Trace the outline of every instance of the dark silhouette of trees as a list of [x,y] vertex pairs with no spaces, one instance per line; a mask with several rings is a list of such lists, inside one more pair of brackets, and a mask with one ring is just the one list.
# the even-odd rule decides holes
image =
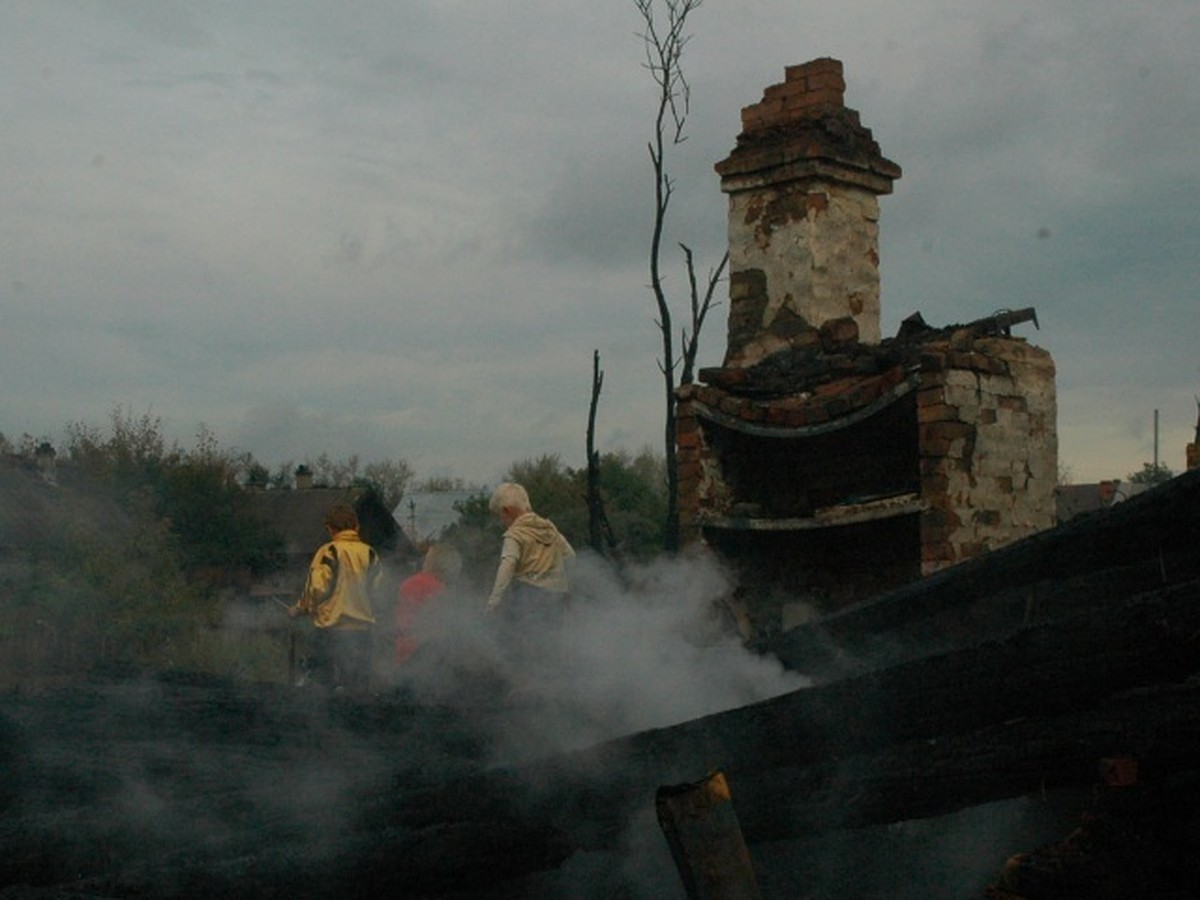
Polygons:
[[78,421],[66,427],[68,459],[100,483],[108,485],[122,501],[135,491],[153,497],[153,512],[174,535],[179,560],[188,571],[221,569],[229,572],[240,568],[258,575],[278,566],[283,540],[268,524],[255,519],[240,481],[252,471],[257,474],[260,469],[249,455],[221,449],[213,433],[201,425],[194,448],[185,450],[165,439],[160,418],[147,413],[138,416],[120,406],[111,411],[108,431]]
[[1150,462],[1145,462],[1141,470],[1131,473],[1127,476],[1129,481],[1136,484],[1156,485],[1169,480],[1174,477],[1174,472],[1165,464]]

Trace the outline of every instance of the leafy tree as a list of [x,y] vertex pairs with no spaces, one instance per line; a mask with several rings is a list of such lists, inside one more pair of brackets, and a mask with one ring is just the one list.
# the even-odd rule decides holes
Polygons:
[[269,470],[264,466],[256,462],[247,467],[245,486],[256,489],[267,489],[271,483],[271,478]]
[[[514,462],[505,473],[504,480],[520,483],[528,492],[533,510],[551,519],[571,544],[578,549],[586,538],[587,516],[581,477],[565,466],[557,454],[550,454]],[[454,545],[463,559],[463,571],[461,577],[466,585],[477,592],[486,591],[495,573],[503,529],[489,508],[490,493],[481,492],[456,505],[460,518],[445,534],[444,539]]]
[[22,673],[25,677],[48,671],[74,674],[100,664],[115,662],[180,666],[187,664],[195,636],[215,619],[213,596],[185,578],[179,554],[179,541],[164,520],[155,515],[154,492],[144,487],[124,493],[119,502],[102,498],[114,488],[111,482],[94,481],[90,493],[86,482],[76,486],[72,499],[92,511],[107,511],[100,517],[72,515],[70,506],[60,513],[50,512],[49,526],[30,555],[25,577],[10,584],[12,601],[4,630],[22,636],[21,644],[40,668]]
[[183,455],[176,444],[168,445],[162,433],[161,419],[148,413],[135,417],[130,410],[117,405],[110,414],[108,434],[93,426],[80,422],[69,423],[66,428],[68,457],[78,466],[96,477],[107,479],[128,488],[156,480],[166,466],[176,464]]
[[254,463],[248,455],[222,450],[214,433],[201,424],[194,448],[186,452],[164,438],[160,419],[147,413],[137,417],[120,405],[111,412],[108,432],[80,421],[67,426],[69,457],[76,465],[127,496],[146,490],[154,497],[153,514],[162,519],[174,537],[180,563],[190,571],[212,566],[226,571],[243,567],[254,573],[266,572],[278,563],[283,541],[267,524],[252,518],[247,499],[239,485],[239,477]]
[[[345,459],[335,459],[322,452],[315,460],[307,458],[304,464],[312,475],[314,484],[323,487],[370,487],[374,489],[388,509],[394,509],[402,499],[413,476],[411,465],[402,458],[363,465],[357,453]],[[281,464],[267,480],[269,488],[284,489],[292,488],[294,475],[298,467],[290,460]]]
[[327,487],[345,487],[351,485],[358,476],[360,464],[360,459],[358,455],[354,454],[343,460],[334,460],[323,452],[314,460],[305,461],[312,472],[314,484]]
[[459,518],[456,525],[471,527],[483,527],[493,523],[493,518],[489,508],[490,496],[485,490],[480,491],[453,505],[453,509],[459,513]]
[[463,568],[460,574],[461,583],[465,590],[481,593],[489,587],[494,576],[502,530],[498,522],[489,510],[489,494],[482,490],[455,504],[454,508],[459,514],[458,520],[445,531],[442,539],[457,549],[463,561]]
[[414,485],[413,490],[427,492],[474,491],[479,492],[483,490],[480,486],[468,483],[462,478],[446,476],[432,476]]
[[663,458],[646,449],[633,458],[623,451],[601,455],[599,462],[599,479],[609,523],[623,556],[644,560],[652,557],[664,548],[667,501],[665,466]]
[[293,460],[289,459],[279,463],[275,469],[270,475],[267,483],[268,489],[286,490],[294,487],[294,474],[296,466]]
[[45,437],[39,440],[28,433],[23,433],[14,450],[18,455],[29,460],[35,456],[37,447],[41,444],[50,441]]
[[1144,462],[1142,470],[1130,473],[1127,477],[1130,482],[1139,484],[1154,485],[1167,481],[1174,477],[1173,471],[1165,464],[1149,462]]
[[364,469],[363,480],[377,491],[387,509],[392,510],[400,503],[413,476],[413,472],[409,463],[404,458],[380,462],[370,463]]
[[203,568],[225,571],[243,568],[257,575],[275,568],[281,563],[284,547],[283,539],[269,524],[258,519],[252,513],[248,496],[237,483],[236,470],[221,458],[193,457],[166,469],[157,484],[157,511],[168,523],[177,537],[184,564],[192,571]]
[[[193,447],[186,450],[165,438],[159,418],[116,407],[105,428],[78,421],[66,426],[65,457],[74,473],[69,480],[74,499],[88,496],[102,517],[83,515],[73,505],[47,528],[48,536],[32,550],[26,576],[11,585],[12,613],[0,627],[0,633],[22,635],[22,643],[38,649],[38,658],[81,668],[98,660],[192,667],[217,665],[231,653],[206,627],[217,622],[225,575],[265,573],[282,560],[283,540],[267,523],[255,519],[244,484],[268,489],[292,485],[292,464],[287,462],[275,477],[249,454],[222,448],[213,432],[201,424]],[[342,487],[356,487],[398,500],[411,478],[411,469],[403,459],[361,466],[357,456],[341,462],[322,455],[316,464],[322,477]],[[28,436],[17,449],[33,457],[39,443]],[[247,659],[240,646],[236,657],[241,665]],[[397,527],[389,515],[383,525]]]
[[[667,495],[664,459],[646,448],[634,458],[624,451],[602,454],[597,459],[600,492],[604,499],[606,512],[621,554],[643,560],[662,552],[665,546],[664,527]],[[587,499],[587,469],[577,470],[564,466],[555,454],[512,464],[506,477],[525,486],[535,510],[553,520],[562,532],[577,548],[587,545],[590,527]]]
[[505,480],[520,483],[528,492],[532,506],[540,514],[552,519],[560,530],[573,544],[581,545],[587,541],[587,517],[583,484],[577,474],[564,465],[557,454],[547,454],[542,456],[513,463],[506,473]]
[[[622,452],[603,454],[597,458],[600,487],[621,556],[643,561],[663,552],[663,526],[666,501],[664,460],[647,448],[635,456]],[[587,546],[589,531],[587,496],[587,468],[576,470],[564,465],[558,455],[546,455],[511,463],[504,478],[524,485],[536,511],[552,520],[577,550]],[[488,508],[490,495],[482,491],[455,505],[459,517],[443,537],[460,551],[464,562],[463,578],[476,590],[486,590],[494,574],[503,529]]]

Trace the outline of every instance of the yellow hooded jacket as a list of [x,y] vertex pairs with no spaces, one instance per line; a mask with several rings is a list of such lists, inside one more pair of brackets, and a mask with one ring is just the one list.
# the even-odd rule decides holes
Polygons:
[[365,630],[375,622],[370,600],[371,593],[377,588],[383,571],[374,549],[362,541],[355,529],[336,532],[331,541],[321,546],[312,558],[304,591],[296,605],[297,609],[311,616],[316,627],[344,630]]

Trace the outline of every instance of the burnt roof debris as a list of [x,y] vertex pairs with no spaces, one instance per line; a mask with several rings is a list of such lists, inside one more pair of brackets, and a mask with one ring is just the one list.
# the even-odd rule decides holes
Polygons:
[[323,524],[325,514],[332,506],[342,503],[352,505],[359,516],[362,538],[382,552],[412,558],[418,555],[413,544],[400,528],[375,488],[367,486],[348,487],[317,487],[295,490],[276,490],[251,492],[247,495],[252,509],[257,516],[272,525],[284,539],[287,554],[306,558],[326,539]]
[[1005,310],[965,323],[936,328],[927,324],[919,312],[913,313],[902,322],[896,336],[876,344],[859,342],[852,318],[836,319],[817,328],[810,327],[799,331],[792,339],[789,347],[778,351],[747,367],[709,367],[699,370],[699,381],[734,395],[766,397],[800,394],[839,379],[882,374],[898,366],[912,370],[920,367],[922,354],[930,345],[944,342],[958,349],[967,349],[972,340],[988,338],[1013,338],[1013,327],[1030,321],[1039,328],[1036,309],[1028,307],[1015,310]]

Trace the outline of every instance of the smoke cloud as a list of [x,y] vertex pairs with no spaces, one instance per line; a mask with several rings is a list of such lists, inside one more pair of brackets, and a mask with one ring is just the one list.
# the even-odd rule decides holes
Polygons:
[[809,686],[807,677],[784,669],[778,661],[746,650],[723,610],[734,583],[715,557],[699,549],[677,559],[661,559],[618,572],[594,555],[580,554],[572,574],[572,596],[560,614],[516,622],[482,614],[483,598],[456,597],[431,603],[418,624],[418,638],[428,645],[429,654],[398,674],[398,680],[424,702],[450,703],[468,709],[473,705],[492,724],[497,762],[512,762],[578,748],[638,731],[671,725]]
[[[450,784],[489,765],[512,766],[652,728],[664,727],[807,687],[810,679],[744,648],[723,607],[734,582],[716,559],[700,550],[618,571],[585,552],[575,562],[572,599],[560,616],[522,625],[483,615],[483,596],[454,589],[428,604],[417,624],[422,650],[405,666],[380,658],[378,695],[342,700],[315,688],[196,677],[146,678],[101,688],[51,694],[32,703],[10,695],[0,707],[0,758],[10,763],[8,823],[0,832],[12,860],[37,847],[43,883],[81,885],[100,894],[143,891],[146,896],[192,896],[230,885],[293,885],[297,896],[329,896],[360,860],[375,859],[376,847],[404,846],[404,826],[390,815],[422,788]],[[1029,821],[1045,811],[1029,800],[920,823],[905,823],[751,848],[764,896],[869,896],[885,886],[888,897],[963,896],[1014,849],[1030,847],[1055,831],[1032,832]],[[523,879],[516,897],[683,897],[683,889],[648,796],[631,815],[615,845],[576,852],[558,867]],[[224,625],[232,641],[263,623],[232,612]]]

